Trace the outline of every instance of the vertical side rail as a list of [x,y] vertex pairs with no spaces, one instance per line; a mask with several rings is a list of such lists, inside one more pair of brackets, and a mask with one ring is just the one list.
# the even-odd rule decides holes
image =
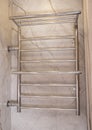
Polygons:
[[[18,112],[21,112],[21,75],[17,75],[17,81],[18,79],[17,84],[17,100],[18,104],[17,109]],[[21,71],[21,66],[20,62],[21,58],[20,49],[20,41],[21,29],[22,28],[18,27],[18,48],[19,46],[18,55],[18,64],[17,62],[18,67],[18,71]]]
[[[75,42],[76,52],[75,56],[76,54],[76,71],[79,71],[79,47],[78,34],[78,19],[77,17],[77,21],[75,25]],[[79,115],[80,115],[80,95],[79,82],[79,74],[77,74],[76,77],[76,114]]]

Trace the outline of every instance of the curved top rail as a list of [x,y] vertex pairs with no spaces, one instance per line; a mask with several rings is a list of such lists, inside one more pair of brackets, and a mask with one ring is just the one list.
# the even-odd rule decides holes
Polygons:
[[18,19],[22,19],[35,18],[47,17],[51,16],[49,17],[53,16],[51,17],[56,16],[62,16],[73,15],[77,15],[81,14],[81,11],[69,11],[67,12],[60,12],[56,13],[44,14],[35,14],[27,15],[13,16],[10,17],[10,20]]
[[79,11],[69,11],[67,12],[60,12],[56,13],[42,14],[35,14],[27,15],[13,16],[10,17],[10,20],[13,20],[17,26],[33,25],[38,25],[42,23],[42,24],[46,24],[61,23],[66,23],[70,22],[71,23],[75,23],[77,21],[79,13],[80,14],[82,13]]

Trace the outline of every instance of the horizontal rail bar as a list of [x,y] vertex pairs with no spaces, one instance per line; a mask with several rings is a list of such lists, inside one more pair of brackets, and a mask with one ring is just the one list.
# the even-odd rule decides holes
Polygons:
[[[37,23],[40,23],[41,21],[44,22],[53,22],[51,21],[55,22],[58,21],[67,20],[68,19],[72,21],[77,19],[73,16],[69,17],[65,16],[63,17],[57,16],[59,17],[53,17],[55,18],[51,17],[47,18],[49,17],[43,18],[37,18],[35,19],[31,18],[27,19],[23,19],[22,22],[26,23],[25,22]],[[19,23],[19,20],[15,20],[18,21]]]
[[[59,107],[52,107],[44,105],[44,106],[33,105],[29,104],[21,104],[21,107],[22,109],[29,108],[33,109],[31,108],[36,109],[43,109],[56,110],[63,110],[64,111],[65,110],[76,111],[76,109],[63,108]],[[11,100],[7,102],[7,107],[12,107],[16,106],[17,107],[18,105],[17,101],[13,100]]]
[[[40,50],[45,51],[49,51],[49,50],[54,51],[61,50],[59,51],[64,50],[75,50],[75,47],[69,47],[71,48],[66,47],[68,48],[60,47],[44,47],[46,48],[42,47],[40,47],[38,48],[25,49],[21,49],[20,51],[40,51]],[[8,46],[8,51],[15,51],[19,50],[19,48],[15,46]]]
[[[76,20],[77,16],[73,15],[72,15],[68,17],[67,16],[63,16],[62,18],[62,16],[58,16],[48,17],[43,17],[45,18],[42,17],[38,18],[40,17],[33,19],[35,18],[31,18],[25,19],[27,18],[21,20],[24,22],[28,22],[26,21],[33,22],[40,22],[40,21],[44,22],[48,21],[52,22],[50,21],[55,21],[68,20],[66,19],[72,20]],[[19,21],[21,19],[16,19],[16,21]]]
[[24,72],[22,71],[14,71],[16,72],[12,72],[12,74],[20,74],[18,75],[25,74],[44,74],[49,73],[50,74],[54,73],[63,74],[81,74],[81,72],[80,71],[76,71],[66,72],[54,71],[41,71],[35,72],[31,72],[27,71],[29,72],[25,71]]
[[[22,18],[18,19],[12,19],[14,23],[18,26],[33,26],[38,25],[53,24],[60,24],[71,23],[75,24],[78,18],[76,15],[73,15],[69,16],[68,17],[66,16],[61,17],[63,16],[57,16],[59,17],[55,16],[51,17],[52,16],[47,17],[43,17],[43,19],[38,17],[39,18],[35,18],[35,20],[31,20],[34,18],[24,18],[20,19]],[[55,17],[54,19],[50,19],[54,17]],[[48,19],[45,19],[46,18]]]
[[[57,43],[58,47],[62,47],[63,46],[58,46],[60,45],[63,43],[65,43],[66,45],[69,43],[71,43],[71,47],[73,47],[74,47],[75,41],[74,43],[74,39],[68,39],[60,40],[59,43],[61,44],[58,45],[58,43],[57,39],[53,41],[55,41],[55,42],[51,42],[52,45],[53,43],[52,47],[54,44],[55,43],[55,46]],[[27,44],[31,45],[31,42],[26,43],[28,42],[26,42],[21,43],[24,45],[26,44],[27,46]],[[41,45],[45,44],[44,45],[47,43],[43,41],[43,42],[37,44]],[[40,49],[42,46],[39,46]],[[50,46],[45,46],[47,47],[48,47]],[[22,38],[22,37],[21,36],[21,38]],[[24,38],[25,38],[25,37],[24,36]],[[30,37],[29,36],[29,38],[30,38]],[[51,43],[49,43],[49,44],[50,44]],[[38,47],[37,46],[37,48],[38,48]],[[66,44],[66,43],[67,43],[67,44]],[[72,45],[73,45],[73,46],[72,46]]]
[[50,19],[51,18],[45,19],[46,18],[42,19],[36,19],[34,20],[30,19],[26,20],[28,19],[24,20],[23,21],[22,19],[20,24],[20,20],[15,20],[18,24],[22,25],[27,23],[30,24],[34,25],[37,24],[35,25],[39,24],[37,25],[42,24],[55,24],[59,23],[60,24],[69,22],[70,23],[75,23],[76,19],[74,18],[66,18],[68,17],[65,18],[61,19],[63,18]]
[[[26,49],[21,49],[21,51],[24,50],[32,50],[45,49],[75,49],[75,47],[61,47],[57,46],[59,47],[42,47],[36,48],[36,47],[29,49],[30,48]],[[10,49],[20,49],[18,47],[14,46],[9,46]]]
[[65,16],[61,17],[63,16],[57,16],[59,17],[54,16],[54,18],[52,17],[45,17],[42,19],[43,18],[38,18],[32,19],[34,18],[19,19],[14,19],[12,20],[16,23],[15,24],[17,23],[17,26],[26,26],[24,25],[29,26],[27,25],[31,26],[29,25],[33,26],[38,25],[51,24],[61,24],[70,23],[74,23],[72,24],[76,23],[77,19],[77,15],[75,18],[75,14],[74,16],[68,16],[70,17]]
[[47,83],[45,84],[36,84],[26,83],[22,83],[19,85],[24,86],[46,86],[57,87],[55,86],[60,87],[75,87],[77,85],[75,84],[50,84],[52,83],[48,84]]
[[25,38],[21,38],[20,41],[26,41],[39,40],[46,40],[59,39],[75,39],[75,36],[71,35],[66,36],[68,35],[64,36],[45,36],[37,37]]
[[10,20],[19,19],[23,19],[36,18],[47,17],[60,16],[74,15],[78,15],[82,12],[78,11],[70,11],[66,12],[60,12],[56,13],[44,14],[36,14],[32,15],[34,14],[28,15],[26,15],[22,16],[24,15],[16,16],[12,16],[11,15]]
[[[23,20],[25,21],[22,20],[22,24],[26,23],[29,23],[33,25],[36,24],[49,24],[53,23],[51,24],[55,23],[54,24],[58,23],[62,23],[61,24],[65,22],[65,23],[68,22],[74,23],[75,21],[76,20],[72,18],[71,20],[70,19],[69,19],[70,21],[67,21],[68,20],[67,19],[68,18],[60,20],[56,19],[57,20],[49,19],[43,20],[43,19],[39,21],[39,19],[38,19],[35,21],[30,20],[29,22],[29,20],[27,21]],[[20,22],[16,20],[18,24],[21,24]]]
[[68,110],[72,111],[76,111],[76,109],[73,109],[69,108],[71,109],[66,108],[56,107],[45,106],[41,106],[28,104],[22,104],[21,107],[23,109],[28,108],[39,109],[43,109],[56,110],[61,110],[65,111],[67,110],[70,111]]
[[58,98],[71,99],[76,99],[76,97],[68,96],[56,95],[52,95],[48,94],[50,95],[46,95],[40,94],[38,95],[26,93],[21,93],[21,97],[28,98],[34,97],[38,98],[42,97],[47,98]]
[[45,48],[39,48],[39,50],[37,49],[29,49],[31,50],[27,49],[22,49],[19,51],[24,52],[34,52],[47,51],[62,51],[71,50],[75,50],[75,48],[61,48],[57,47],[59,48],[49,48],[51,49],[47,48],[49,49]]
[[20,26],[31,26],[42,25],[51,24],[49,25],[54,24],[64,24],[69,23],[67,24],[72,23],[73,24],[77,21],[75,20],[76,21],[73,20],[71,21],[67,19],[67,21],[63,20],[64,21],[54,21],[48,22],[50,21],[46,22],[36,22],[32,23],[31,21],[22,22],[24,21],[19,22],[21,21],[17,22],[16,20],[17,25]]
[[18,24],[17,22],[17,26],[33,26],[40,25],[53,24],[63,24],[67,23],[67,24],[71,23],[75,23],[76,22],[72,22],[68,21],[70,22],[66,21],[62,21],[64,22],[58,22],[46,23],[39,23],[35,24],[37,23],[31,24],[33,23],[28,23],[22,24],[24,23]]
[[44,62],[48,63],[49,61],[49,63],[56,62],[76,62],[76,60],[67,60],[55,59],[56,60],[50,59],[40,59],[38,60],[22,60],[19,62],[24,63],[33,63],[31,62],[36,63],[40,63]]

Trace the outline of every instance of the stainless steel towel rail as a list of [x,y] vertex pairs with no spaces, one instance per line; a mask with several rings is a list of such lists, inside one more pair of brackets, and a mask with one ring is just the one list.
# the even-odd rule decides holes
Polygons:
[[[76,111],[76,114],[79,115],[80,113],[80,102],[79,76],[81,73],[79,70],[79,51],[78,32],[78,17],[81,12],[79,11],[72,11],[70,12],[62,12],[47,14],[35,14],[18,16],[14,16],[10,17],[10,21],[11,20],[17,25],[18,29],[18,46],[14,47],[10,46],[8,47],[8,51],[16,51],[18,56],[17,65],[17,71],[12,72],[12,74],[16,74],[17,76],[17,99],[16,101],[12,100],[7,102],[7,106],[17,106],[18,113],[19,112],[21,112],[21,108],[35,108],[39,109],[43,108],[47,109],[64,110],[72,110]],[[21,27],[24,26],[35,26],[49,24],[65,24],[70,23],[74,25],[74,33],[73,35],[69,35],[59,36],[60,35],[52,36],[45,36],[25,38],[21,36]],[[75,83],[70,84],[52,83],[34,83],[36,84],[30,83],[26,83],[22,81],[22,75],[27,75],[50,74],[54,74],[54,73],[58,75],[74,75],[75,79]],[[21,67],[23,63],[44,63],[42,62],[51,63],[57,62],[60,63],[65,62],[67,65],[67,62],[74,62],[75,64],[75,70],[73,71],[44,71],[23,71]],[[38,105],[26,104],[22,102],[22,98],[30,98],[34,97],[38,99],[38,97],[56,98],[65,99],[74,99],[76,103],[76,108],[63,108],[59,106]],[[33,94],[20,92],[23,86],[28,87],[26,86],[39,87],[41,86],[46,87],[46,86],[54,88],[55,86],[60,87],[65,87],[72,88],[76,91],[76,95],[74,96],[66,96],[49,94]],[[43,48],[41,47],[37,49],[38,48],[25,49],[27,48],[21,48],[21,44],[22,42],[40,40],[54,40],[54,39],[58,40],[59,39],[72,39],[74,42],[75,46],[73,47],[69,47],[65,48],[61,47],[48,47]],[[22,57],[21,53],[41,52],[45,52],[45,51],[49,52],[60,51],[69,51],[67,50],[76,52],[75,53],[75,59],[60,59],[56,58],[48,59],[45,58],[41,59],[37,59],[23,60]]]

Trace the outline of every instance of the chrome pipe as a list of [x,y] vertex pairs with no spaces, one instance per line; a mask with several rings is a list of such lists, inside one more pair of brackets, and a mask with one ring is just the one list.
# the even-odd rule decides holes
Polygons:
[[78,15],[82,12],[78,11],[70,11],[66,12],[61,12],[48,14],[37,14],[31,15],[33,14],[24,16],[23,15],[21,16],[14,16],[12,17],[11,15],[10,20],[11,20],[15,19],[13,20],[18,19],[24,19],[35,18],[48,17],[61,16],[65,16],[70,15],[68,16],[74,15]]
[[35,52],[48,51],[64,51],[71,50],[75,50],[75,48],[41,48],[37,49],[22,49],[19,51],[24,52]]
[[52,60],[54,59],[38,59],[40,60],[36,59],[38,60],[35,59],[33,60],[22,60],[19,62],[24,63],[43,63],[41,62],[48,63],[56,62],[54,63],[58,62],[56,63],[61,62],[59,63],[64,62],[76,62],[76,60],[66,60],[56,59]]
[[36,95],[31,94],[33,95],[26,93],[21,93],[21,97],[24,98],[33,98],[31,97],[38,98],[42,98],[40,97],[45,98],[56,98],[69,99],[76,99],[76,97],[72,96],[67,96],[57,95],[53,95],[55,94],[51,95],[50,94],[48,95],[44,95],[40,94]]
[[23,41],[27,41],[40,40],[46,40],[59,39],[75,39],[75,36],[71,35],[67,35],[69,36],[46,36],[36,37],[26,38],[22,38],[19,40]]
[[[18,102],[17,111],[20,112],[21,112],[21,84],[20,86],[21,82],[21,75],[17,75],[17,81],[18,79],[17,84],[17,98]],[[18,51],[18,62],[17,60],[18,71],[21,71],[21,65],[20,61],[21,61],[20,48],[20,38],[21,32],[21,28],[19,26],[18,31],[18,45],[19,43],[18,48],[19,48]]]
[[36,84],[26,83],[21,83],[21,86],[40,86],[38,87],[42,86],[46,86],[55,87],[55,86],[60,87],[75,87],[77,85],[75,84],[50,84],[52,83],[46,84],[47,83],[43,84],[44,83],[40,84]]
[[[70,48],[66,48],[58,47],[44,47],[46,48],[42,47],[39,47],[39,50],[38,48],[24,49],[19,50],[22,52],[28,52],[33,51],[31,52],[38,51],[56,51],[69,50],[75,50],[75,48],[74,47]],[[8,46],[8,51],[16,51],[20,49],[16,46]]]
[[[64,20],[62,21],[66,20],[70,20],[71,21],[76,20],[76,17],[68,17],[70,18],[65,17],[61,18],[63,17],[57,17],[53,18],[45,18],[41,19],[41,18],[34,19],[30,18],[28,21],[27,19],[25,20],[26,19],[22,20],[23,23],[28,22],[34,23],[47,22],[55,22],[53,21],[57,22],[55,21],[60,21]],[[20,20],[15,20],[18,22]]]
[[27,71],[29,72],[25,71],[14,71],[16,72],[12,72],[12,74],[19,74],[17,75],[25,74],[45,74],[47,73],[51,74],[55,73],[62,74],[76,74],[77,75],[82,73],[79,71],[74,71],[66,72],[54,71],[43,71],[31,72]]
[[63,24],[68,23],[66,24],[71,23],[75,23],[73,22],[68,21],[70,22],[67,21],[64,21],[62,22],[58,22],[54,23],[56,22],[48,23],[36,23],[38,24],[34,23],[36,24],[28,23],[24,24],[22,23],[20,24],[19,22],[18,26],[32,26],[40,25],[44,25],[48,24],[46,25],[51,24]]
[[76,111],[76,109],[70,109],[72,108],[69,109],[65,108],[67,109],[59,107],[55,107],[45,106],[46,105],[42,106],[35,105],[27,104],[23,104],[21,105],[22,109],[26,109],[24,108],[28,109],[26,108],[30,109],[34,108],[32,109],[44,109],[48,110],[46,109],[51,110],[56,110],[69,111]]
[[15,100],[9,100],[7,103],[7,107],[16,106],[18,105],[18,102]]
[[40,21],[38,23],[38,19],[36,22],[26,21],[22,21],[20,22],[21,21],[16,21],[15,19],[15,23],[16,22],[18,26],[31,26],[40,25],[53,24],[60,24],[71,23],[75,23],[76,21],[77,20],[72,20],[66,19],[68,20],[56,20],[50,21],[52,20],[46,21],[48,20]]
[[[78,24],[76,22],[75,29],[75,37],[76,35],[75,39],[76,53],[76,71],[79,71],[79,48],[78,35]],[[80,115],[80,94],[79,81],[79,75],[76,75],[76,98],[77,96],[76,100],[77,114],[78,115]]]
[[8,46],[8,50],[9,52],[12,51],[17,51],[19,48],[15,46]]

